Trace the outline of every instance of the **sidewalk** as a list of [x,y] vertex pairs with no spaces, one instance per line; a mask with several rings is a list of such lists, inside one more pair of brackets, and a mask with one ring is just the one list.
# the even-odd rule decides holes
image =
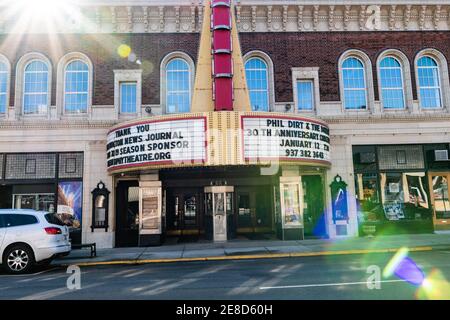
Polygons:
[[200,261],[246,259],[271,258],[313,256],[394,252],[403,247],[408,247],[411,251],[450,250],[450,233],[445,234],[433,234],[382,236],[369,238],[329,239],[293,241],[281,241],[233,240],[221,243],[216,243],[208,241],[201,241],[193,243],[187,243],[144,248],[140,247],[127,248],[97,249],[97,257],[89,258],[90,250],[73,250],[69,256],[54,261],[53,265],[65,265],[76,264],[81,266],[98,265],[125,264],[154,263],[186,261]]

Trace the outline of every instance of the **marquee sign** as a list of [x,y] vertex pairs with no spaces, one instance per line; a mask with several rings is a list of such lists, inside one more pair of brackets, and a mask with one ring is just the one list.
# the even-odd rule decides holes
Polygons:
[[246,115],[241,116],[242,136],[244,158],[245,162],[260,161],[295,161],[314,162],[330,164],[330,146],[329,129],[327,125],[319,121],[297,117],[281,116],[271,116]]
[[205,163],[207,158],[206,143],[206,117],[201,116],[197,117],[170,119],[150,120],[128,124],[115,128],[108,133],[107,142],[107,166],[109,171],[124,169],[157,165],[172,165],[177,166],[199,164]]

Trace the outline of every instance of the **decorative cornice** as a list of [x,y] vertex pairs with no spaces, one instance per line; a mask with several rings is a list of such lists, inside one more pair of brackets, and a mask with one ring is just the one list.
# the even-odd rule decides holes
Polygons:
[[102,120],[95,121],[91,120],[72,120],[44,121],[43,120],[37,121],[0,121],[0,130],[4,129],[11,130],[19,130],[34,129],[41,130],[64,129],[68,128],[77,129],[107,129],[119,123],[121,121],[115,120],[108,121]]
[[409,114],[405,115],[393,115],[385,114],[378,116],[365,116],[367,117],[359,116],[344,115],[340,116],[320,116],[319,118],[329,124],[350,123],[378,123],[399,122],[420,123],[429,121],[430,122],[444,122],[448,123],[450,120],[450,114],[437,113],[435,114],[431,113],[429,114],[421,114],[413,115]]
[[[331,1],[327,4],[321,4],[327,1],[319,1],[301,2],[301,5],[294,5],[294,1],[281,1],[278,5],[274,0],[268,5],[262,4],[258,5],[256,1],[240,0],[239,5],[239,13],[238,28],[240,32],[256,32],[279,31],[296,32],[333,31],[396,31],[419,30],[427,31],[440,30],[450,30],[450,4],[429,3],[425,5],[412,1],[405,3],[401,1],[379,1],[384,4],[379,5],[379,29],[369,29],[366,22],[370,16],[371,2],[357,2]],[[278,29],[276,25],[279,20],[282,24]],[[270,15],[267,14],[269,7]]]
[[[427,2],[415,0],[406,1],[398,0],[360,1],[328,0],[293,1],[281,0],[234,0],[237,26],[240,32],[270,32],[359,31],[403,31],[416,30],[431,31],[450,30],[450,4],[446,1],[439,1]],[[104,0],[106,1],[86,1],[80,5],[79,10],[86,21],[82,21],[76,25],[63,25],[59,28],[54,28],[53,32],[68,33],[126,33],[199,32],[203,14],[203,1],[199,0],[135,1]],[[2,15],[2,11],[8,9],[0,6],[0,12],[2,32],[7,33],[14,29],[14,23],[19,20],[15,17],[8,18]],[[366,22],[370,16],[373,5],[380,7],[379,29],[369,29]],[[35,33],[42,32],[42,30],[33,29],[26,32]],[[63,17],[60,21],[73,21]]]

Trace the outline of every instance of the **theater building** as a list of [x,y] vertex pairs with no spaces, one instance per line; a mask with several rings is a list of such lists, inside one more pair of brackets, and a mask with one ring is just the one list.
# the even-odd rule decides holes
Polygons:
[[[450,57],[450,5],[442,5],[440,1],[351,1],[292,1],[252,0],[192,1],[95,0],[65,3],[58,1],[41,16],[38,7],[1,6],[0,37],[0,208],[30,208],[55,212],[71,227],[72,242],[96,242],[99,247],[163,245],[184,241],[230,241],[242,239],[274,239],[341,238],[383,234],[448,232],[450,228],[450,203],[448,199],[450,124],[450,85],[447,61]],[[18,11],[28,18],[17,19]]]

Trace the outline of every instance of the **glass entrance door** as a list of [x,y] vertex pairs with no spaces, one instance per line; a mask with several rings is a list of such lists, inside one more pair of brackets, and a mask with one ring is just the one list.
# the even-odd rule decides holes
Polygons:
[[116,247],[130,247],[138,245],[139,233],[139,186],[138,181],[119,181],[116,188],[116,233],[115,237],[116,243]]
[[173,188],[167,189],[167,200],[166,227],[169,235],[197,235],[200,233],[201,217],[203,202],[202,198],[203,194],[201,190],[196,188]]
[[304,204],[303,206],[304,232],[305,237],[315,237],[319,238],[326,237],[327,234],[326,229],[326,221],[324,211],[324,187],[321,175],[302,175],[302,181]]
[[274,231],[274,227],[273,222],[274,220],[272,199],[273,195],[272,190],[270,185],[262,185],[261,186],[243,187],[239,186],[235,187],[235,201],[236,231],[240,234],[263,234],[271,235]]
[[450,173],[429,173],[430,185],[430,190],[433,208],[434,212],[434,216],[435,230],[450,230],[450,209],[449,194],[448,190],[450,179]]

